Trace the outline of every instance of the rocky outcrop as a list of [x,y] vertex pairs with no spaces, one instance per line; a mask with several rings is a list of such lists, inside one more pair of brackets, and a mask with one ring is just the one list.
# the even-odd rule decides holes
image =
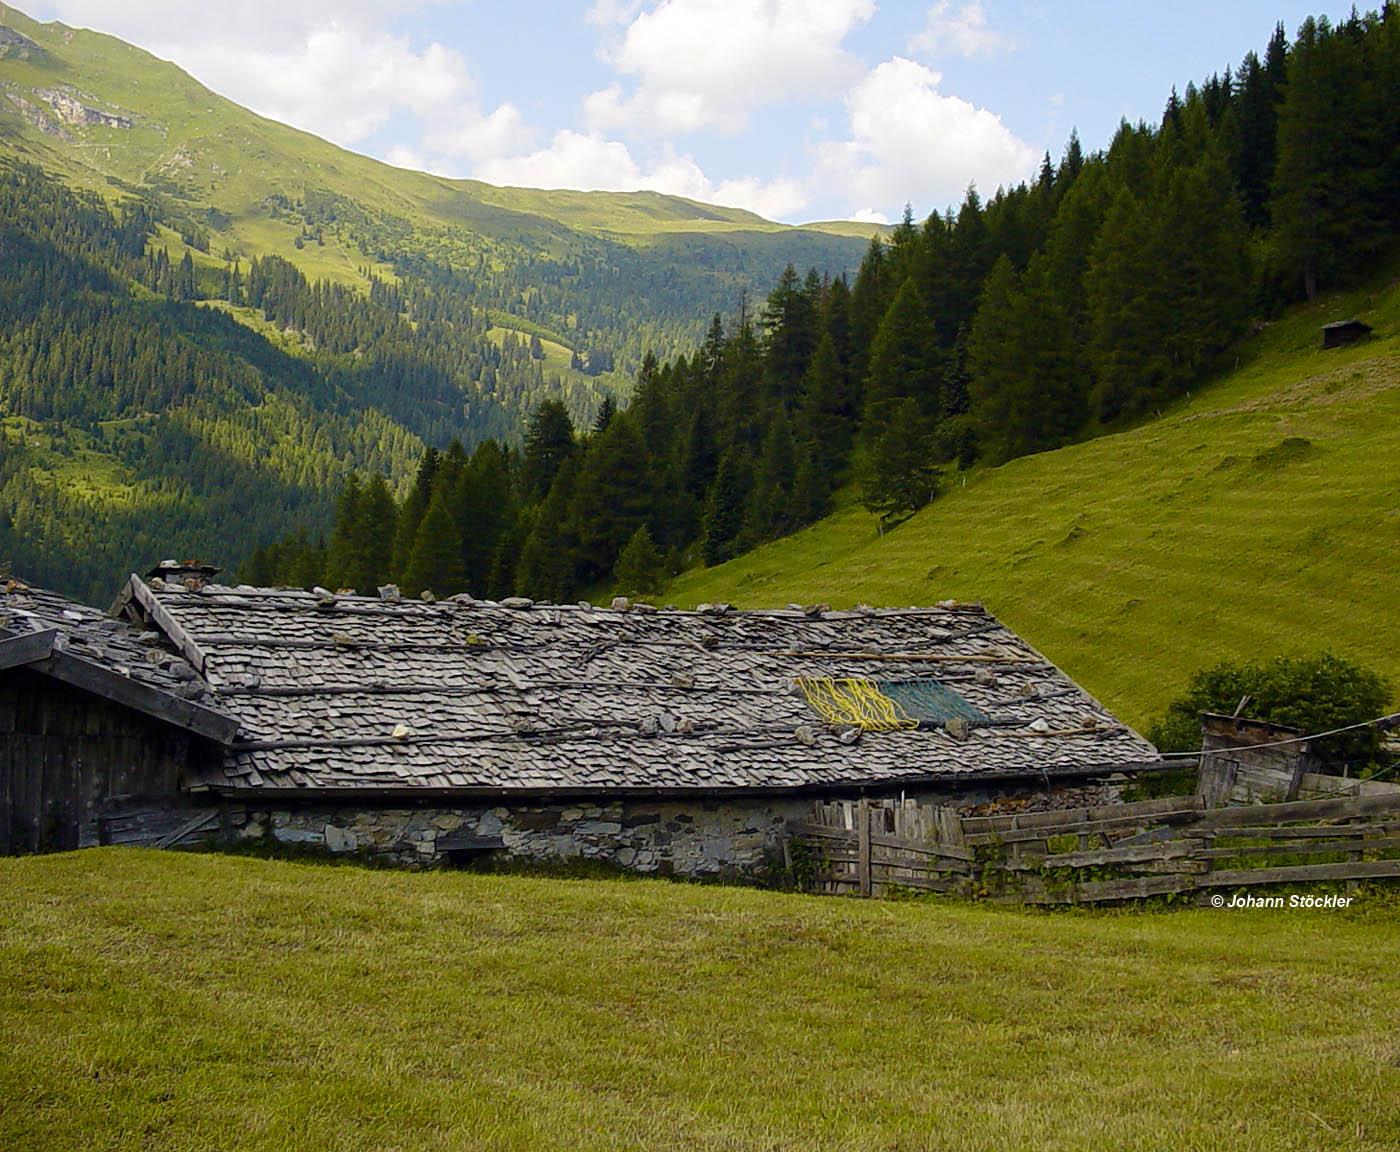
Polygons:
[[34,94],[48,104],[60,119],[72,125],[95,125],[128,130],[133,127],[133,121],[129,118],[100,110],[84,103],[73,90],[64,88],[36,89]]
[[0,59],[13,58],[26,60],[44,56],[43,50],[35,43],[11,28],[0,24]]

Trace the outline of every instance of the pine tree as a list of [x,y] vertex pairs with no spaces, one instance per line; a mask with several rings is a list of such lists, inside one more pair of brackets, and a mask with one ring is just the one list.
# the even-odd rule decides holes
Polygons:
[[832,487],[848,461],[853,439],[853,404],[845,389],[833,339],[825,333],[806,369],[797,420],[799,437],[805,442],[812,467]]
[[603,399],[597,413],[591,432],[594,437],[598,436],[608,428],[617,412],[617,406],[611,395],[606,395]]
[[328,563],[334,584],[349,583],[355,572],[368,561],[364,553],[364,529],[360,478],[352,472],[347,479],[337,502],[334,526],[330,537]]
[[[1056,299],[1040,258],[1034,260],[1024,277],[1019,277],[1004,256],[991,271],[969,336],[970,394],[976,439],[994,459],[1001,460],[1063,444],[1079,430],[1086,413],[1085,369],[1079,358],[1069,317]],[[948,452],[958,454],[961,464],[967,460],[967,447],[952,429]]]
[[464,582],[461,560],[461,536],[448,508],[447,498],[442,491],[436,491],[418,527],[404,579],[405,591],[410,595],[417,595],[428,588],[440,596],[462,591]]
[[[460,579],[473,595],[485,595],[489,584],[492,561],[501,536],[507,532],[516,514],[509,457],[495,440],[486,440],[479,445],[468,460],[460,466],[457,481],[446,492],[449,510],[457,527],[461,544]],[[444,467],[442,475],[445,484],[450,473],[449,467]]]
[[793,491],[797,468],[797,449],[785,411],[779,407],[764,440],[752,489],[745,512],[744,541],[750,546],[781,536],[795,527],[796,520],[793,514]]
[[382,472],[376,471],[371,474],[361,499],[364,547],[366,556],[366,565],[355,577],[361,582],[353,585],[368,594],[392,578],[392,551],[398,520],[398,510],[386,477]]
[[767,300],[762,321],[764,334],[763,357],[765,392],[769,403],[790,403],[796,396],[808,362],[817,345],[818,331],[816,303],[809,286],[800,281],[793,267],[789,263]]
[[935,418],[940,414],[938,379],[931,362],[926,315],[918,289],[911,277],[899,289],[880,323],[871,346],[868,375],[864,391],[863,437],[879,436],[888,425],[897,402],[906,399],[914,400],[926,417]]
[[1392,158],[1377,154],[1374,119],[1365,97],[1364,44],[1342,30],[1332,30],[1325,17],[1305,20],[1289,56],[1283,98],[1278,113],[1277,158],[1270,212],[1275,228],[1274,243],[1284,265],[1300,282],[1307,300],[1315,299],[1320,283],[1336,283],[1357,271],[1385,243],[1387,236],[1381,206],[1387,193],[1380,185]]
[[563,463],[543,503],[529,524],[516,568],[515,593],[541,600],[560,602],[569,599],[577,585],[575,577],[574,543],[568,534],[567,520],[578,467],[577,457],[571,457]]
[[420,523],[429,506],[440,463],[440,455],[432,446],[425,448],[420,459],[413,486],[400,511],[394,541],[392,560],[392,572],[401,579],[407,568]]
[[717,565],[739,553],[736,542],[743,527],[745,513],[752,484],[752,468],[746,453],[739,447],[728,449],[722,458],[708,499],[704,518],[703,559],[707,566]]
[[522,472],[522,486],[526,502],[537,502],[543,500],[562,465],[576,450],[574,425],[564,404],[558,400],[546,400],[538,406],[525,433]]
[[575,543],[576,578],[585,585],[606,577],[611,572],[622,547],[653,510],[654,494],[643,441],[626,414],[620,414],[590,443],[576,476],[565,529]]
[[933,458],[933,446],[929,423],[915,400],[907,398],[891,402],[888,421],[877,435],[864,446],[858,468],[862,505],[885,521],[892,521],[913,513],[933,499],[938,487],[938,470]]
[[637,528],[624,547],[615,566],[613,575],[618,593],[628,596],[645,596],[660,592],[665,584],[664,560],[653,540],[647,525],[644,523]]

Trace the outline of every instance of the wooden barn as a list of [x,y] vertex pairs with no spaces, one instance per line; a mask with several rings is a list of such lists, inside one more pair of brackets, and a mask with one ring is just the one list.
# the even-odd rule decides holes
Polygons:
[[168,566],[146,579],[131,577],[107,625],[146,655],[141,668],[183,678],[165,694],[197,705],[205,732],[147,716],[186,737],[182,755],[168,754],[171,809],[215,835],[270,838],[421,863],[495,851],[542,859],[589,858],[640,870],[692,875],[754,874],[776,864],[784,820],[805,818],[815,799],[861,796],[926,798],[967,805],[1010,793],[1108,799],[1122,774],[1160,766],[1155,750],[978,605],[949,603],[922,609],[832,611],[821,606],[752,613],[714,604],[686,612],[618,601],[613,607],[537,604],[525,599],[406,601],[390,588],[381,597],[218,585],[209,570]]
[[203,704],[212,693],[183,659],[160,646],[157,633],[145,632],[100,611],[11,580],[0,598],[0,852],[11,853],[73,848],[100,843],[157,841],[180,829],[192,816],[184,786],[201,766],[217,758],[236,735],[237,721]]

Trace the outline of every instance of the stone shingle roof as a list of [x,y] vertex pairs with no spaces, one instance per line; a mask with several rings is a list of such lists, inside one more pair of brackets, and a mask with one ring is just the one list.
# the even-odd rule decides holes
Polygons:
[[48,590],[30,587],[17,579],[0,583],[0,668],[24,666],[217,740],[232,739],[237,725],[208,706],[214,701],[208,685],[159,632],[143,628]]
[[[219,707],[238,718],[240,735],[223,762],[194,785],[224,792],[451,791],[481,793],[635,790],[678,792],[911,785],[929,778],[1089,774],[1157,762],[1156,751],[976,604],[902,610],[689,611],[474,601],[463,596],[434,604],[288,590],[140,581],[132,577],[131,609],[154,618],[203,675]],[[809,705],[797,679],[816,677],[916,680],[936,678],[988,718],[968,731],[927,723],[912,731],[862,731],[823,720]]]

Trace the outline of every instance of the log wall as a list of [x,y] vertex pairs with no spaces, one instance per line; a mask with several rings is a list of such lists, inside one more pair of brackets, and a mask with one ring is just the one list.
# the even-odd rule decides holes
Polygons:
[[65,850],[102,843],[153,843],[188,822],[195,812],[178,786],[199,740],[173,725],[167,725],[23,667],[0,672],[0,855]]

